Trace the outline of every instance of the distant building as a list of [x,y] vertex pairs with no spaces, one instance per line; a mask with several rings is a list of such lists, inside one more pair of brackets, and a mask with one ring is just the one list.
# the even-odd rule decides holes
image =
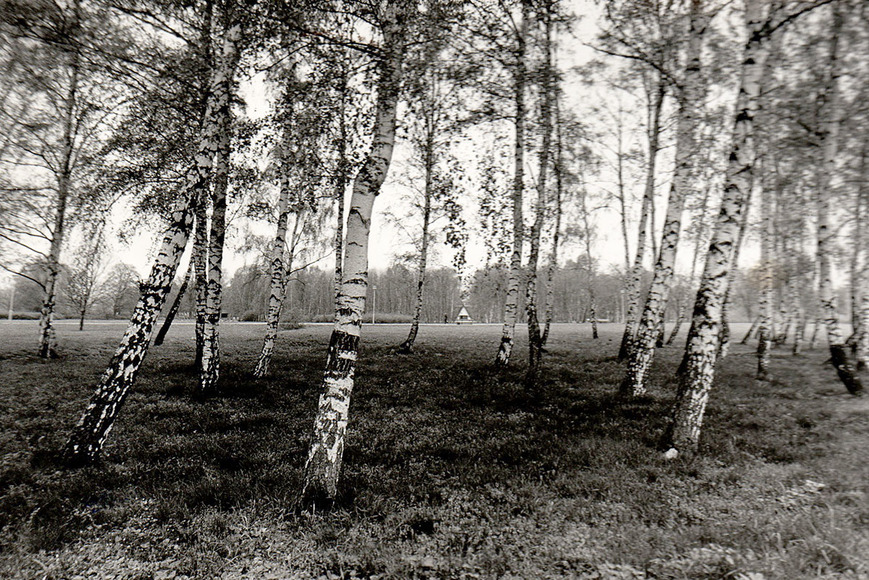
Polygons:
[[460,310],[456,318],[456,324],[473,323],[474,321],[470,316],[465,306],[463,305]]

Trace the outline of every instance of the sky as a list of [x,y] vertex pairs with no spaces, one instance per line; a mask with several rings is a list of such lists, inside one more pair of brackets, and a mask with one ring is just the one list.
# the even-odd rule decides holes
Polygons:
[[[590,118],[591,107],[595,104],[624,97],[603,86],[588,87],[573,71],[599,54],[587,44],[593,43],[598,32],[599,5],[591,0],[574,0],[571,4],[574,13],[580,16],[572,36],[561,35],[557,60],[565,78],[565,106],[593,124],[607,121]],[[406,191],[397,178],[410,154],[408,144],[398,141],[392,167],[375,205],[370,238],[370,269],[384,269],[391,265],[396,255],[406,253],[411,247],[406,237],[395,224],[386,219],[384,210],[388,208],[398,215],[404,213]],[[599,262],[599,269],[604,270],[623,264],[625,255],[618,215],[611,207],[591,212],[595,234],[593,252]],[[142,229],[131,236],[126,244],[115,241],[111,252],[113,261],[132,264],[143,277],[147,275],[159,243],[159,232]],[[251,119],[261,118],[269,112],[268,96],[261,74],[246,81],[241,85],[241,94],[245,102],[245,114]],[[224,273],[230,275],[240,267],[255,260],[255,256],[237,251],[239,239],[230,236],[224,258]],[[659,230],[666,203],[667,169],[672,152],[665,149],[661,155],[657,198]],[[592,199],[600,199],[615,179],[611,172],[605,169],[588,181],[588,188]],[[479,240],[474,240],[467,249],[470,271],[482,265],[485,250]],[[561,250],[562,260],[575,259],[581,250],[578,240],[567,242]],[[112,222],[117,229],[129,215],[129,208],[123,203],[112,209]],[[741,258],[742,266],[756,262],[758,253],[756,245],[750,241]],[[441,247],[430,262],[431,266],[449,265],[451,251]],[[680,246],[679,268],[684,272],[690,260],[691,243]],[[254,232],[271,238],[274,226],[262,223],[251,223]],[[640,176],[629,184],[638,200],[642,185]],[[330,256],[319,263],[322,268],[330,269],[334,263]],[[636,224],[630,223],[631,245],[635,244]],[[465,215],[468,224],[475,222],[474,215]],[[599,147],[597,152],[604,156],[608,154],[604,147]],[[642,108],[636,110],[637,115],[643,115]],[[473,156],[474,152],[468,149],[467,156]],[[641,138],[636,145],[644,146]]]

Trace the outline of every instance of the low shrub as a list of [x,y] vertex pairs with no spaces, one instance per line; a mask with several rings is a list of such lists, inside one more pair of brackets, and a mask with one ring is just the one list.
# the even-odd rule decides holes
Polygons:
[[256,310],[248,310],[243,313],[239,318],[240,321],[247,322],[260,322],[264,320],[264,318],[261,312]]

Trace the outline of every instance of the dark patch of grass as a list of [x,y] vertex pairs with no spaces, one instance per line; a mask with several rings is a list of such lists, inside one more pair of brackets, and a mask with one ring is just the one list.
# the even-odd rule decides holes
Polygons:
[[[866,464],[859,462],[869,440],[865,411],[843,395],[820,350],[801,357],[773,356],[774,381],[759,386],[753,379],[754,357],[742,346],[721,364],[698,457],[664,462],[656,449],[675,391],[674,371],[682,350],[666,347],[658,353],[648,396],[626,402],[615,394],[624,368],[614,359],[620,330],[613,325],[596,344],[572,327],[555,326],[540,387],[531,393],[524,388],[524,344],[517,344],[515,365],[498,373],[490,365],[498,340],[497,327],[423,327],[415,352],[397,358],[391,350],[404,338],[404,326],[365,328],[338,499],[331,514],[297,516],[292,506],[300,486],[329,328],[312,326],[281,334],[270,377],[252,380],[262,325],[224,325],[222,380],[216,395],[196,399],[189,326],[174,329],[164,346],[152,350],[98,466],[76,471],[58,471],[58,451],[109,357],[121,329],[60,334],[64,357],[49,364],[30,355],[29,326],[3,326],[0,377],[6,404],[0,411],[0,551],[0,570],[41,570],[30,555],[44,549],[59,556],[56,576],[105,572],[118,545],[146,571],[121,570],[124,576],[155,574],[157,563],[171,557],[190,576],[291,574],[347,577],[569,576],[584,573],[613,578],[620,572],[651,570],[661,578],[725,577],[748,572],[791,578],[864,571],[869,517]],[[74,558],[83,548],[102,569]],[[820,481],[827,486],[817,489],[805,482]]]

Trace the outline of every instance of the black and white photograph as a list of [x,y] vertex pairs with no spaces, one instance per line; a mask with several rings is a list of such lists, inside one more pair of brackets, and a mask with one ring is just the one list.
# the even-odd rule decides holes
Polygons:
[[454,579],[869,580],[869,215],[869,0],[0,0],[0,577],[12,580],[323,580]]

